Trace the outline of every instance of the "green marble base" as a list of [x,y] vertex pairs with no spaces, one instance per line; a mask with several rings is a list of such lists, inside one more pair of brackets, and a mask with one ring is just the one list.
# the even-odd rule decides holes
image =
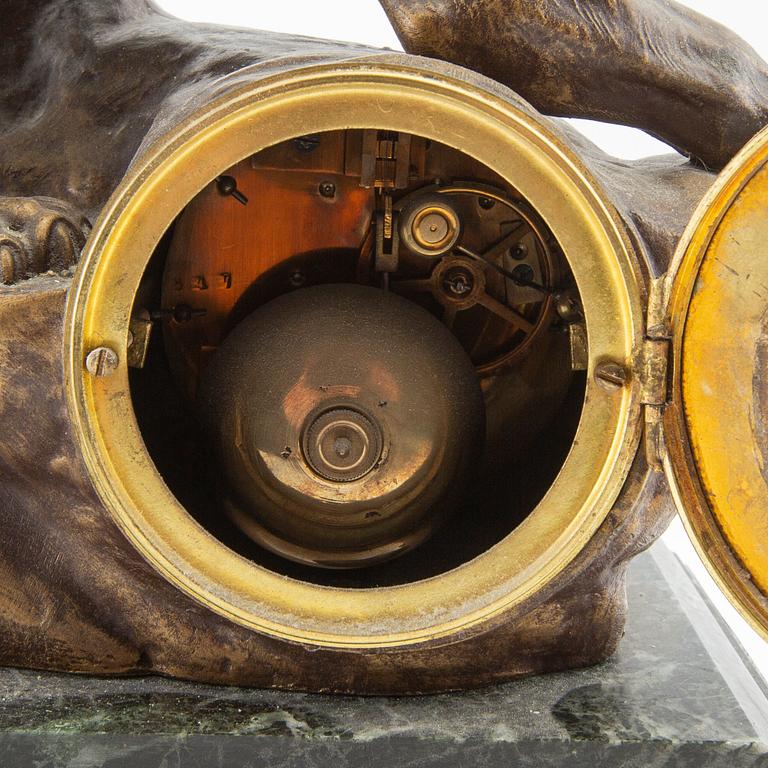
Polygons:
[[211,687],[156,678],[109,680],[0,669],[0,768],[249,768],[281,766],[351,768],[454,766],[587,766],[640,768],[768,766],[768,699],[761,681],[679,562],[661,543],[632,563],[629,582],[630,617],[626,636],[616,657],[599,667],[529,679],[475,692],[420,698],[352,698]]

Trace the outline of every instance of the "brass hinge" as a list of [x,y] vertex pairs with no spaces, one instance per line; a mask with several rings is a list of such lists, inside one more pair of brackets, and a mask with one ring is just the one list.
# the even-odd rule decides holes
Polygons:
[[638,363],[638,372],[641,383],[641,402],[644,406],[645,418],[645,445],[646,459],[650,467],[656,471],[663,471],[663,415],[668,399],[668,380],[670,347],[670,339],[646,339],[643,345]]
[[669,339],[653,339],[647,338],[644,342],[638,363],[641,386],[641,402],[644,406],[645,418],[645,448],[647,464],[655,471],[663,471],[664,442],[663,437],[663,414],[668,401],[668,378],[671,344]]
[[646,458],[650,467],[656,471],[663,471],[664,442],[663,437],[663,413],[668,401],[668,382],[671,350],[670,331],[667,325],[666,312],[668,283],[664,275],[652,281],[649,294],[647,321],[647,335],[642,345],[637,362],[637,371],[641,386],[641,400],[645,413],[645,446]]
[[669,365],[670,345],[670,339],[656,339],[646,338],[642,345],[637,363],[638,377],[641,383],[641,404],[652,406],[664,406],[667,401],[668,386],[667,382]]
[[663,423],[664,406],[644,405],[645,414],[644,435],[644,446],[647,464],[654,472],[664,472],[664,453],[665,455]]
[[666,273],[660,277],[652,279],[649,292],[646,325],[647,329],[646,334],[649,339],[668,339],[672,335],[668,324],[667,313],[670,285]]

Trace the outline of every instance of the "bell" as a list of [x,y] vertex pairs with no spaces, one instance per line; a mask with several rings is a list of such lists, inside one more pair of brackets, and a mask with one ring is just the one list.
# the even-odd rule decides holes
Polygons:
[[216,449],[231,491],[227,506],[236,525],[261,545],[292,560],[328,568],[357,568],[397,556],[421,544],[456,505],[478,462],[484,427],[484,405],[478,378],[466,352],[443,324],[413,302],[375,288],[344,284],[316,286],[288,293],[259,308],[236,327],[209,361],[200,387],[197,408]]

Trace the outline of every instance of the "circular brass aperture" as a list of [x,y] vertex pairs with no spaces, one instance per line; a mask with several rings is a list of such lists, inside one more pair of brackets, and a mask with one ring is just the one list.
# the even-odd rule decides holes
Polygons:
[[353,408],[337,406],[311,417],[309,425],[305,428],[302,443],[304,457],[309,465],[320,477],[335,482],[352,482],[363,477],[373,470],[381,457],[383,439],[380,428],[373,419]]
[[[322,647],[390,647],[425,643],[483,626],[541,590],[568,566],[603,522],[624,483],[641,435],[639,386],[633,377],[625,387],[609,392],[594,384],[594,370],[605,359],[630,365],[642,334],[642,309],[637,265],[627,238],[612,209],[567,145],[516,96],[479,76],[427,60],[385,54],[286,72],[231,92],[188,119],[136,159],[93,230],[69,295],[65,346],[67,390],[74,429],[96,490],[130,541],[166,578],[211,610],[270,636]],[[288,578],[241,558],[197,524],[168,489],[148,453],[136,423],[126,364],[127,327],[139,283],[152,253],[183,206],[217,175],[259,150],[310,132],[370,127],[373,119],[378,129],[413,133],[464,150],[513,185],[549,226],[570,262],[582,301],[590,341],[585,402],[573,447],[547,494],[521,525],[496,546],[455,570],[401,587],[357,590],[330,588]],[[109,345],[121,361],[113,376],[92,378],[83,367],[88,351]]]

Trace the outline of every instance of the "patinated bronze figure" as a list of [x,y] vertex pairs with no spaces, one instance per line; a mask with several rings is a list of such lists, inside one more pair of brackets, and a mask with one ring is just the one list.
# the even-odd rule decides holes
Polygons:
[[[766,139],[768,72],[756,53],[726,30],[667,1],[574,2],[382,0],[407,54],[278,34],[191,24],[169,17],[144,0],[2,2],[0,101],[0,517],[0,664],[99,674],[157,673],[219,683],[375,694],[451,690],[600,662],[615,650],[623,632],[625,566],[664,531],[678,501],[699,547],[727,594],[760,630],[768,626],[763,417],[766,271],[763,261]],[[683,153],[631,163],[611,159],[553,116],[591,117],[641,127]]]

